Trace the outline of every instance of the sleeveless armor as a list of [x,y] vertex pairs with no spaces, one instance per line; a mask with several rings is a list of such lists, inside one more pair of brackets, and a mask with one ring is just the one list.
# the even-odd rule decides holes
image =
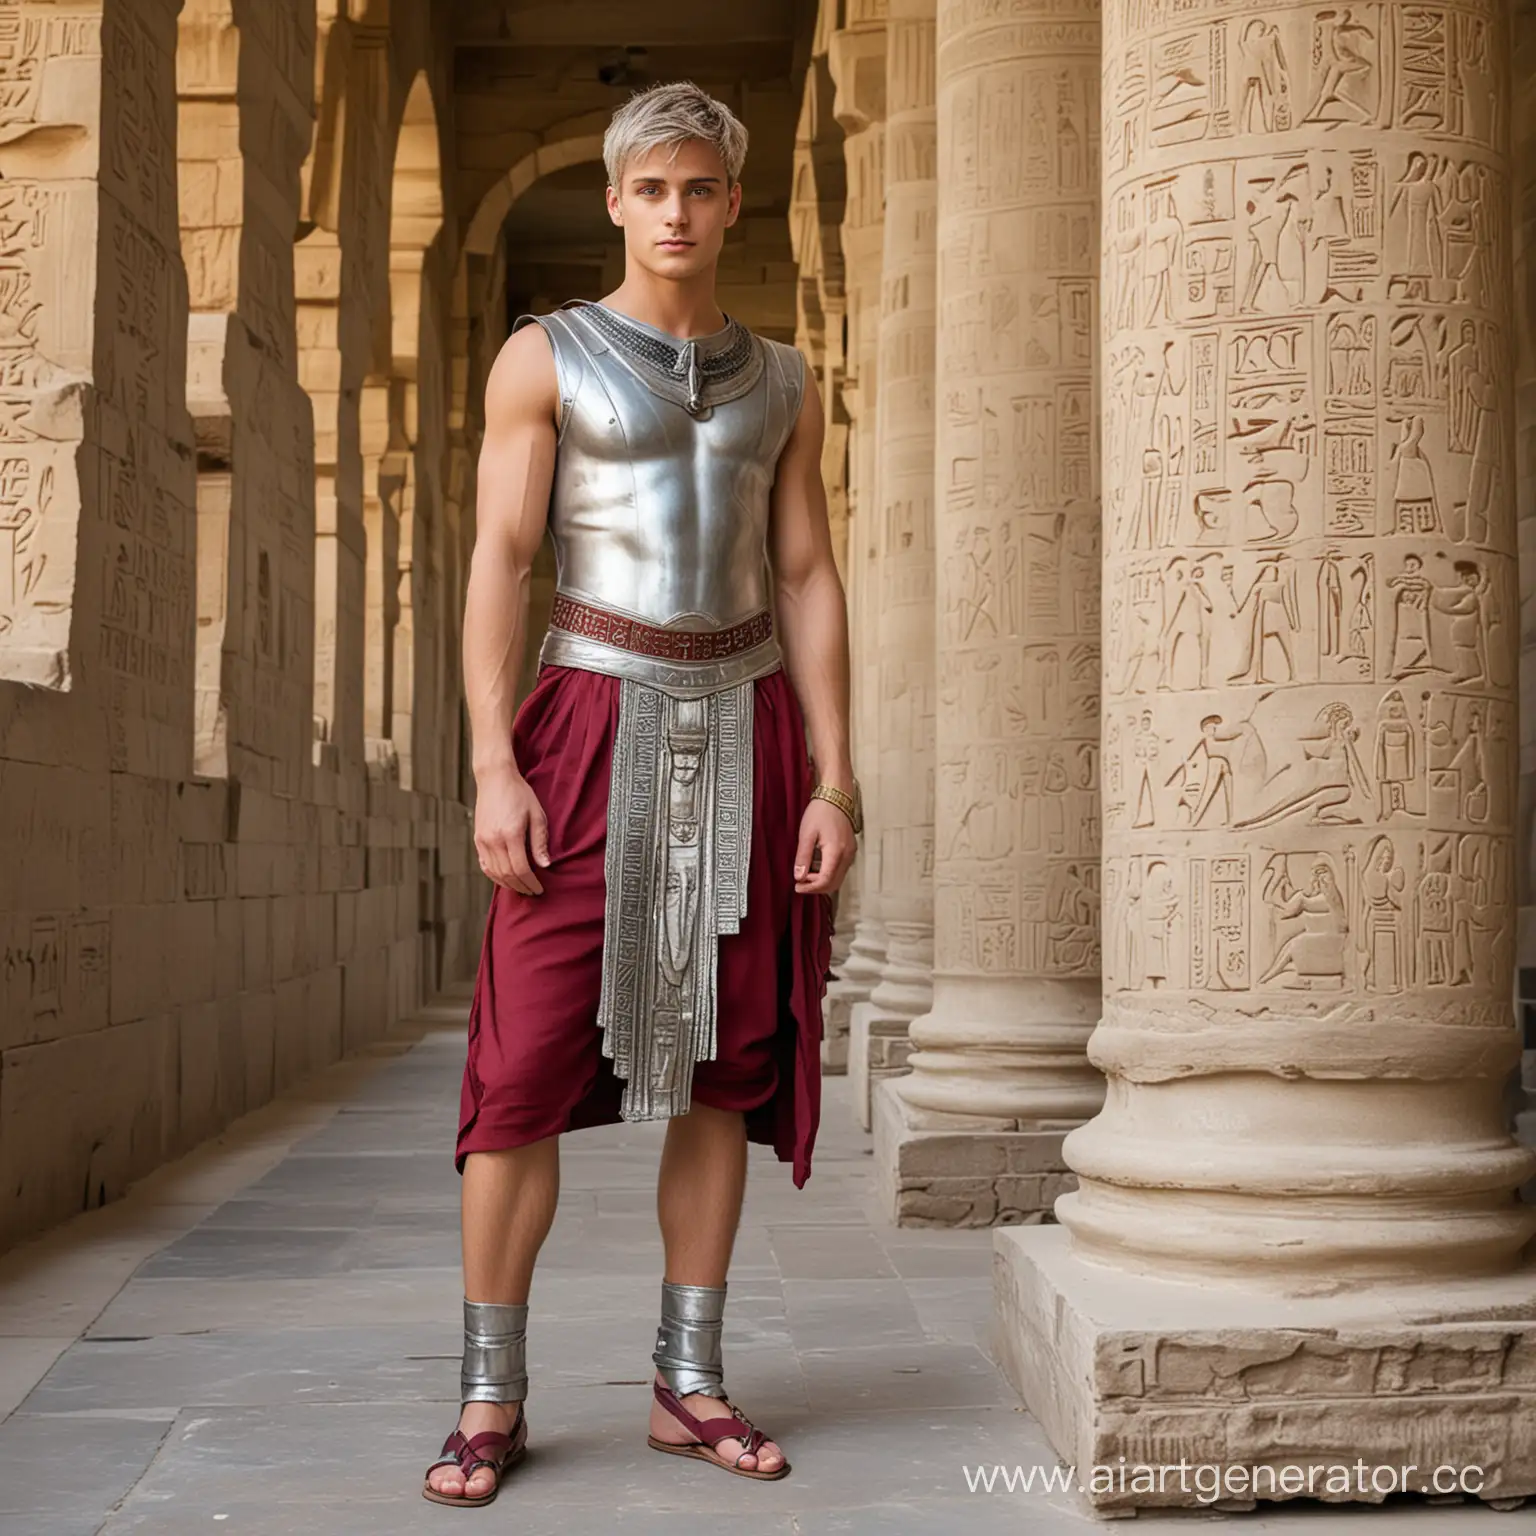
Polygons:
[[[710,336],[684,341],[597,304],[578,301],[548,316],[520,316],[515,324],[540,323],[553,349],[560,396],[558,444],[548,521],[557,561],[557,593],[663,630],[721,631],[771,610],[771,583],[765,552],[770,494],[777,460],[796,420],[804,388],[803,360],[794,348],[755,336],[736,321]],[[551,627],[540,653],[541,662],[598,670],[638,681],[678,698],[696,697],[772,672],[782,663],[774,637],[713,662],[685,664],[615,648],[590,635]]]
[[733,319],[711,336],[683,340],[596,303],[575,301],[552,314],[517,318],[543,327],[554,354],[560,404],[548,523],[557,558],[557,598],[539,662],[613,674],[620,679],[620,708],[610,779],[602,983],[597,1023],[616,1074],[626,1080],[620,1113],[625,1120],[657,1119],[687,1112],[694,1062],[715,1057],[718,937],[738,930],[746,911],[752,816],[754,680],[780,668],[766,546],[771,484],[804,398],[804,362],[796,349],[757,336]]

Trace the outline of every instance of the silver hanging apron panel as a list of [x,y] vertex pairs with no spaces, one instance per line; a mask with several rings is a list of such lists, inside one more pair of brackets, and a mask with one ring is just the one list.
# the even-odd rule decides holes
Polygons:
[[621,682],[619,722],[613,758],[605,858],[605,934],[599,1020],[603,1050],[626,1083],[620,1109],[624,1120],[662,1119],[688,1111],[694,1064],[716,1057],[718,937],[738,932],[746,915],[752,820],[754,683],[750,681],[697,699],[678,699],[625,677]]

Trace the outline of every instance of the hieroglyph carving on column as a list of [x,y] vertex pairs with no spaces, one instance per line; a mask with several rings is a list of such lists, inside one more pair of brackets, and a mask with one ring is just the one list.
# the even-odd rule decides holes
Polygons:
[[[1060,1208],[1083,1250],[1196,1267],[1259,1252],[1300,1271],[1395,1273],[1433,1262],[1471,1271],[1509,1258],[1534,1220],[1509,1204],[1525,1163],[1503,1134],[1498,1090],[1516,1047],[1511,1024],[1514,663],[1518,613],[1512,508],[1505,14],[1497,3],[1229,6],[1109,0],[1104,54],[1103,413],[1106,432],[1104,734],[1105,1017],[1092,1054],[1113,1080],[1106,1113],[1067,1142],[1085,1190]],[[1234,1190],[1273,1197],[1210,1226],[1209,1210]],[[1360,1205],[1382,1192],[1398,1197],[1391,1213]]]
[[852,1008],[866,999],[877,982],[886,944],[879,911],[878,672],[878,581],[874,532],[878,516],[878,462],[875,432],[884,188],[886,0],[858,0],[848,6],[843,28],[831,35],[827,61],[836,90],[832,111],[845,133],[846,197],[840,239],[846,286],[847,350],[842,402],[849,420],[848,530],[853,756],[863,789],[868,830],[854,871],[858,915],[851,951],[825,998],[823,1060],[832,1069],[845,1065]]
[[1103,1088],[1084,1055],[1099,1003],[1099,531],[1092,376],[1097,238],[1099,37],[1096,0],[941,0],[938,13],[939,249],[937,388],[937,784],[935,862],[936,961],[933,1011],[912,1024],[913,1073],[898,1082],[900,1097],[921,1109],[1010,1118],[1020,1127],[1077,1123],[1096,1108]]
[[879,903],[888,942],[881,978],[869,1001],[890,1028],[901,1031],[931,1004],[933,951],[934,649],[935,570],[933,532],[936,209],[935,0],[891,0],[887,32],[885,201],[877,413],[879,470],[877,540],[877,732],[879,800]]

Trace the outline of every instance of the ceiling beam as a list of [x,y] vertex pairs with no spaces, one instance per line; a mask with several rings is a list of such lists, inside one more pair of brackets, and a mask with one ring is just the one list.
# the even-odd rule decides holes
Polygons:
[[794,37],[794,9],[789,0],[731,0],[731,4],[638,4],[633,0],[501,0],[484,0],[478,4],[459,8],[454,38],[457,47],[579,47],[610,41],[616,48],[787,42]]

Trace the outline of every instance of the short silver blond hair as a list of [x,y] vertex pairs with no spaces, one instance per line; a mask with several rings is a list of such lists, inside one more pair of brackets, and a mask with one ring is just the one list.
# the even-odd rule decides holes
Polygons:
[[687,140],[702,140],[716,150],[725,166],[729,186],[738,182],[748,147],[748,131],[726,105],[689,80],[655,85],[632,96],[615,114],[604,136],[603,159],[610,186],[618,189],[625,165],[633,158],[659,147],[670,147],[674,153]]

